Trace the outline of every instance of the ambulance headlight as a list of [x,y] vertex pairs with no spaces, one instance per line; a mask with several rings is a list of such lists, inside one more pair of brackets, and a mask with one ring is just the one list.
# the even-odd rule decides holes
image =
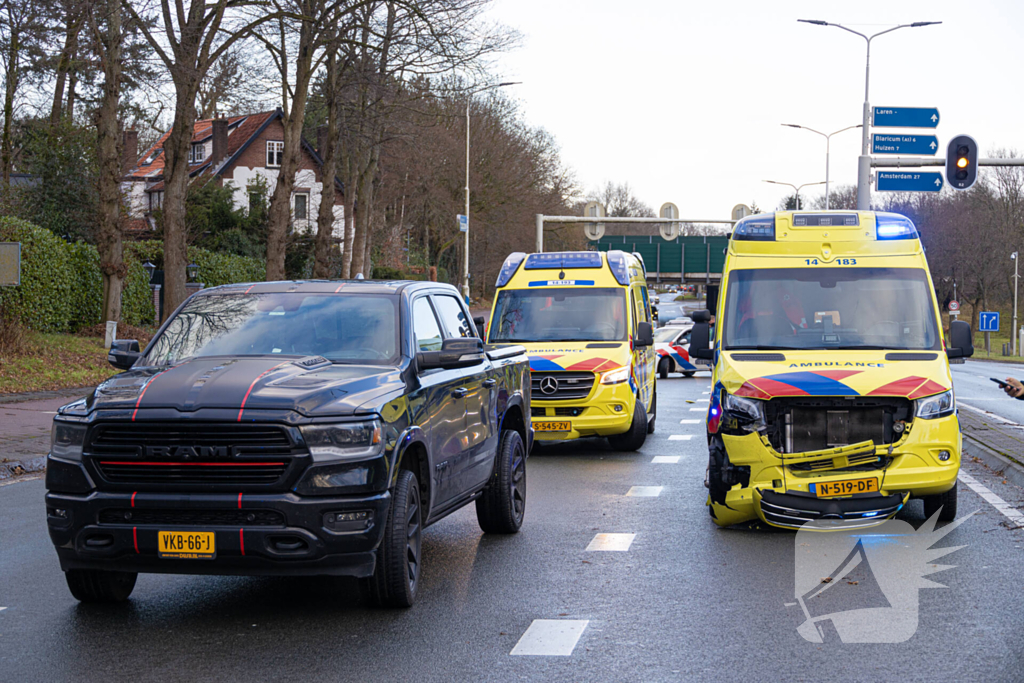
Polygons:
[[925,398],[919,399],[915,401],[915,417],[925,419],[936,419],[952,415],[955,409],[955,403],[952,389],[943,393]]
[[723,403],[723,407],[729,417],[736,420],[738,425],[743,429],[750,432],[755,432],[766,428],[766,424],[763,401],[732,395],[725,392]]

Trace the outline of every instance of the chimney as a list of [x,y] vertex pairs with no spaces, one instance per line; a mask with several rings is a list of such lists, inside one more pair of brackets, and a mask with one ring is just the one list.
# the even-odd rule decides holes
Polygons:
[[227,157],[228,143],[228,122],[227,118],[222,117],[220,118],[214,118],[212,124],[212,163],[215,165],[223,161]]
[[138,132],[134,129],[123,131],[122,138],[122,171],[125,175],[138,164]]

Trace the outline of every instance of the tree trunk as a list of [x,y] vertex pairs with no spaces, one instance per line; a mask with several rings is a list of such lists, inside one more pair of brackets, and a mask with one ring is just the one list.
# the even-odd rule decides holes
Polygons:
[[56,69],[56,78],[50,116],[51,127],[57,125],[63,117],[64,105],[64,97],[67,75],[77,51],[79,24],[73,12],[69,10],[64,18],[66,27],[64,45],[61,52]]
[[195,119],[194,103],[200,79],[194,78],[176,88],[176,106],[172,130],[164,144],[165,163],[164,174],[165,190],[163,210],[164,237],[164,320],[187,298],[186,277],[187,255],[186,214],[185,201],[189,179],[188,156]]
[[[122,175],[122,163],[118,119],[122,65],[121,7],[118,0],[106,0],[104,7],[106,34],[95,36],[101,55],[101,65],[104,75],[101,101],[97,113],[97,156],[99,164],[98,187],[98,214],[97,246],[100,258],[100,267],[104,280],[103,321],[120,321],[122,284],[127,272],[123,257],[120,180]],[[95,30],[99,22],[91,24]]]
[[13,121],[13,103],[18,81],[20,42],[18,34],[13,32],[9,37],[9,52],[7,56],[7,71],[5,75],[5,82],[4,119],[2,135],[0,142],[0,182],[5,190],[9,188],[13,162],[13,155],[11,129]]
[[323,163],[321,171],[322,189],[317,221],[317,232],[314,250],[314,278],[331,278],[330,265],[335,220],[334,211],[336,192],[335,180],[338,163],[338,95],[337,91],[338,79],[338,68],[336,55],[332,54],[327,58],[324,90],[328,102],[327,121],[324,149],[318,150]]
[[295,174],[299,169],[302,156],[302,131],[315,46],[315,32],[311,21],[303,21],[300,30],[300,40],[296,62],[295,88],[290,111],[286,111],[282,121],[284,129],[284,154],[270,206],[269,215],[266,276],[268,281],[285,279],[285,259],[288,227],[291,221],[291,197],[295,181]]

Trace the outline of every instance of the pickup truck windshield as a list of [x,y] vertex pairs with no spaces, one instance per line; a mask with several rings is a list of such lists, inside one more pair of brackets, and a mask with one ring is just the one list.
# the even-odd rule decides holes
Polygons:
[[730,273],[724,318],[723,349],[855,349],[936,350],[941,348],[932,295],[926,272],[919,268],[812,267],[814,268],[737,270]]
[[245,294],[202,295],[193,299],[170,322],[163,334],[153,342],[146,354],[148,365],[169,364],[189,357],[208,356],[284,355],[301,357],[319,355],[336,362],[379,364],[395,364],[399,354],[397,305],[393,297],[386,295],[275,293]]
[[504,290],[499,293],[492,322],[491,343],[512,342],[575,341],[625,341],[627,328],[624,290],[615,288],[550,288],[526,290]]

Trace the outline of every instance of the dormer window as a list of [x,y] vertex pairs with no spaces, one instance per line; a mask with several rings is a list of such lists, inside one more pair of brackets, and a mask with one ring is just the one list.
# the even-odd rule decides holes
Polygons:
[[147,157],[141,162],[141,166],[147,166],[153,163],[153,161],[163,152],[162,148],[157,148]]
[[189,157],[189,163],[192,164],[201,163],[205,157],[204,156],[205,149],[203,144],[192,144]]
[[284,145],[283,141],[267,141],[266,154],[266,167],[281,167],[283,162]]

